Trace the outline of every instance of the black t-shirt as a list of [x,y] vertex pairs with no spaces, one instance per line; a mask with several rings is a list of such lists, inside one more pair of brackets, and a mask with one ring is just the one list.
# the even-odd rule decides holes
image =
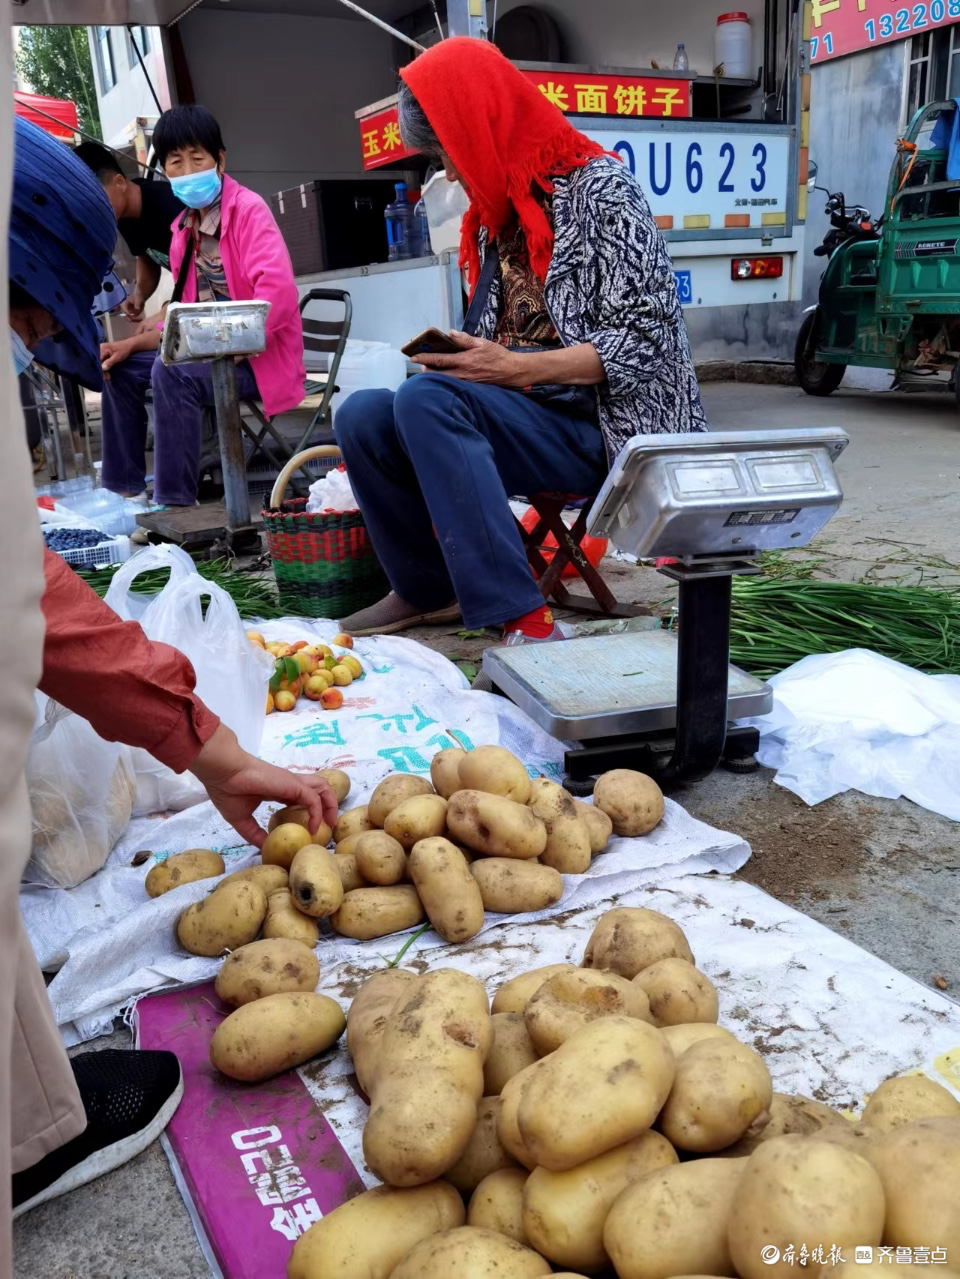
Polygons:
[[168,181],[161,179],[133,179],[141,190],[142,202],[140,218],[125,218],[118,220],[119,231],[132,255],[136,257],[148,255],[165,266],[169,266],[169,256],[172,224],[183,212],[185,207],[174,195]]

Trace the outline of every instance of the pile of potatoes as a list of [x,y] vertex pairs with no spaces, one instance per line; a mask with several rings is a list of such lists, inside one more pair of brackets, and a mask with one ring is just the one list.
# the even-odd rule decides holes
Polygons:
[[[794,1270],[787,1257],[769,1265],[769,1249],[851,1254],[856,1245],[941,1248],[960,1270],[960,1101],[922,1075],[891,1079],[876,1089],[857,1124],[811,1098],[775,1094],[763,1058],[717,1023],[717,991],[695,964],[686,936],[675,922],[653,910],[617,907],[599,919],[580,965],[558,964],[521,974],[498,988],[491,1005],[482,983],[456,970],[377,972],[360,989],[347,1016],[347,1044],[359,1083],[371,1102],[362,1142],[368,1168],[384,1183],[329,1213],[296,1241],[287,1279],[518,1279],[555,1273],[569,1278],[615,1274],[621,1279],[729,1276],[783,1279]],[[840,1269],[817,1261],[809,1268],[832,1277]]]

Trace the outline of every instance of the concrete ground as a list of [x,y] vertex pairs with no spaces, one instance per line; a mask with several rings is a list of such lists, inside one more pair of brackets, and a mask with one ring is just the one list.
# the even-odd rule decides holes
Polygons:
[[[882,801],[851,793],[810,809],[763,772],[744,776],[722,772],[673,796],[693,814],[718,827],[738,832],[751,843],[754,855],[739,874],[928,985],[956,999],[960,990],[960,843],[957,825],[904,801]],[[931,561],[960,562],[960,498],[960,418],[952,398],[843,391],[823,401],[809,398],[796,388],[719,383],[705,385],[704,396],[713,429],[758,428],[804,424],[836,424],[848,431],[852,443],[839,464],[846,502],[815,547],[824,572],[849,580],[892,576],[957,585],[958,577]],[[209,1274],[158,1144],[133,1162],[98,1182],[27,1215],[15,1225],[15,1279],[199,1279]],[[654,573],[608,562],[604,570],[620,597],[658,604],[670,595],[667,581]],[[455,631],[417,634],[430,646],[458,658],[474,661],[491,638],[461,640]],[[122,1031],[111,1042],[129,1042]]]

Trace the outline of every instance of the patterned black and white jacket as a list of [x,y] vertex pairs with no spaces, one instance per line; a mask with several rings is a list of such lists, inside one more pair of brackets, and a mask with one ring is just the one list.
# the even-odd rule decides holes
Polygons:
[[[603,156],[553,182],[554,251],[545,284],[545,299],[553,322],[565,346],[591,342],[603,362],[607,381],[597,389],[600,426],[610,464],[631,437],[641,434],[705,431],[707,426],[669,256],[640,185],[620,161]],[[477,326],[477,335],[493,340],[501,303],[499,279],[497,275]],[[486,234],[481,232],[481,262],[486,254]]]

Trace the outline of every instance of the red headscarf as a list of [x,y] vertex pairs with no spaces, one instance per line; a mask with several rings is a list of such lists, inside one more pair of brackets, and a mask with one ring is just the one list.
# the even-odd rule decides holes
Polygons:
[[400,73],[426,115],[443,148],[465,180],[471,202],[462,224],[460,266],[466,267],[471,288],[475,287],[479,272],[478,232],[482,226],[494,235],[508,228],[516,215],[524,233],[531,267],[542,280],[546,277],[553,249],[553,229],[541,203],[534,196],[535,187],[548,194],[553,191],[551,177],[564,175],[603,154],[603,148],[572,127],[561,112],[490,43],[476,38],[461,37],[445,40],[416,59]]

